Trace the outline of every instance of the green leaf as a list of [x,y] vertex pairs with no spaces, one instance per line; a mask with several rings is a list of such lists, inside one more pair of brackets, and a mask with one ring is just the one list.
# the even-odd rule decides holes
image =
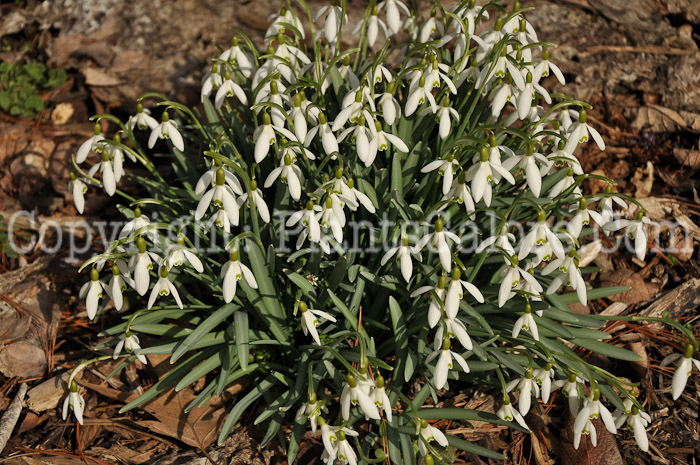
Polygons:
[[391,190],[396,192],[401,200],[403,198],[403,173],[402,171],[400,154],[396,151],[393,156],[392,164],[391,169]]
[[313,285],[305,278],[299,274],[291,270],[287,269],[283,269],[283,271],[288,278],[298,287],[301,289],[303,294],[309,296],[316,296],[316,291]]
[[176,391],[180,391],[220,366],[222,361],[221,354],[217,351],[210,357],[202,363],[197,366],[183,377],[177,384],[175,388]]
[[479,455],[485,457],[500,460],[505,460],[506,458],[504,455],[486,448],[451,435],[445,435],[447,439],[449,445],[461,450]]
[[240,282],[250,301],[254,305],[258,302],[262,304],[256,306],[265,324],[277,339],[284,342],[288,341],[289,337],[287,328],[284,326],[287,321],[287,315],[281,305],[274,285],[270,277],[266,261],[258,244],[252,241],[247,241],[247,248],[248,256],[254,276],[258,285],[258,290],[256,291],[250,288],[244,280]]
[[196,327],[185,340],[181,342],[171,356],[171,363],[175,362],[191,349],[193,345],[212,330],[219,324],[227,318],[237,309],[237,305],[231,303],[223,306],[214,312]]
[[418,410],[420,418],[428,420],[438,420],[443,419],[469,421],[479,421],[508,426],[527,433],[529,430],[517,424],[503,420],[494,414],[483,411],[458,408],[423,408]]
[[294,462],[299,451],[299,447],[304,435],[306,428],[306,424],[309,419],[305,416],[301,416],[295,418],[291,436],[290,437],[289,445],[287,451],[287,460],[290,464]]
[[622,348],[605,343],[600,341],[589,339],[573,338],[571,342],[581,347],[606,356],[608,357],[626,361],[636,362],[641,361],[641,357],[633,352]]
[[44,104],[42,100],[38,95],[32,95],[27,98],[25,102],[25,106],[28,110],[32,110],[35,112],[39,112],[44,108]]
[[2,91],[1,93],[0,91],[0,107],[4,110],[6,111],[10,106],[12,102],[12,98],[10,93],[6,91]]
[[267,390],[271,388],[276,382],[276,378],[270,375],[254,386],[251,392],[250,392],[238,402],[229,413],[223,425],[218,438],[218,444],[221,445],[225,440],[244,411],[264,393]]
[[234,320],[235,342],[237,350],[238,359],[242,369],[246,370],[248,366],[249,346],[249,327],[248,314],[242,309],[240,309],[234,313]]

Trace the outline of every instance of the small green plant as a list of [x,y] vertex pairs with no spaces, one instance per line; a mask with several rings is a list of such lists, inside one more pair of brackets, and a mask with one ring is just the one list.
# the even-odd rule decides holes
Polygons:
[[0,214],[0,256],[4,255],[6,257],[11,259],[19,257],[16,250],[14,246],[10,240],[10,236],[8,226],[5,221],[3,216]]
[[0,108],[13,116],[21,118],[33,116],[43,110],[44,103],[39,94],[41,90],[55,89],[66,81],[67,77],[65,69],[48,68],[43,63],[37,62],[28,63],[10,62],[2,62],[0,66]]

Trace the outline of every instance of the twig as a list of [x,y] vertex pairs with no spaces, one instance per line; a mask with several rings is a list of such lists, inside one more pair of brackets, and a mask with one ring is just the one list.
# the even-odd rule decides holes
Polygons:
[[22,403],[27,391],[27,383],[21,383],[13,400],[3,415],[0,421],[0,453],[2,452],[17,422],[22,409]]

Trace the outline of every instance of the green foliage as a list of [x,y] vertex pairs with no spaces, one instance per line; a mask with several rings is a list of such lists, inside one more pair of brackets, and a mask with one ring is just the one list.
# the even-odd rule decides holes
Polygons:
[[40,112],[44,107],[44,103],[40,96],[40,91],[57,88],[67,80],[66,69],[47,68],[43,63],[35,62],[30,63],[4,62],[0,64],[0,109],[18,118],[30,117]]

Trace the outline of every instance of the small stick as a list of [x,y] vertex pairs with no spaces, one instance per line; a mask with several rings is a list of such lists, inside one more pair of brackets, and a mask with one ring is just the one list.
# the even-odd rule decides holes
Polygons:
[[19,385],[19,389],[14,398],[0,420],[0,453],[2,452],[17,422],[22,409],[22,401],[23,401],[27,391],[27,383],[23,383]]

